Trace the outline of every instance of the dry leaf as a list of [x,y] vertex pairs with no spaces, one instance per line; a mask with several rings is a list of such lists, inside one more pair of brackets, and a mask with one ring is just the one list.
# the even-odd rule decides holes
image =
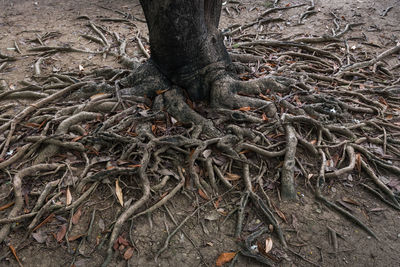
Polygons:
[[166,89],[164,90],[156,90],[156,94],[158,95],[162,94],[167,91],[169,90]]
[[220,195],[217,200],[213,203],[215,208],[218,209],[219,205],[219,204],[222,200],[222,198]]
[[9,248],[11,251],[13,255],[17,261],[20,267],[24,266],[21,264],[23,263],[21,263],[19,258],[16,253],[16,250],[10,243]]
[[344,202],[358,206],[360,206],[360,203],[350,198],[344,196],[343,198],[342,196],[342,199]]
[[210,199],[205,192],[202,191],[204,190],[199,189],[198,192],[201,197],[206,200],[210,200]]
[[129,243],[124,237],[120,236],[119,236],[118,241],[118,243],[127,247],[131,245]]
[[235,181],[240,179],[241,177],[242,176],[235,174],[231,173],[227,172],[229,173],[226,173],[225,178],[226,179],[229,181]]
[[68,185],[66,192],[66,205],[69,206],[72,202],[72,196]]
[[236,110],[243,111],[250,111],[251,109],[251,107],[247,106],[246,107],[242,107]]
[[80,234],[78,235],[72,236],[68,238],[68,242],[69,240],[71,242],[76,240],[86,235],[84,234]]
[[125,252],[123,256],[125,260],[128,260],[133,256],[134,250],[132,247],[129,247]]
[[271,101],[272,100],[271,97],[266,96],[261,93],[258,95],[263,99],[267,101]]
[[148,107],[142,103],[140,103],[136,106],[139,108],[145,110],[149,110],[149,107]]
[[115,187],[116,185],[116,194],[119,202],[122,207],[124,206],[123,195],[122,190],[119,185],[119,181],[117,178],[116,182]]
[[267,252],[271,251],[273,244],[273,242],[271,238],[267,238],[265,241],[265,253],[269,253]]
[[106,94],[104,93],[97,93],[99,94],[95,94],[90,97],[90,98],[92,101],[100,98],[104,96]]
[[48,222],[52,220],[55,215],[53,212],[52,214],[51,214],[46,218],[38,225],[32,230],[32,232],[36,231],[38,229]]
[[39,124],[33,123],[26,123],[25,126],[27,127],[38,128],[41,126]]
[[46,242],[47,236],[47,234],[43,231],[37,231],[39,232],[32,233],[32,236],[37,242],[42,244],[42,243]]
[[1,211],[5,210],[14,205],[15,202],[11,202],[9,203],[4,205],[0,207],[0,211]]
[[191,158],[192,157],[195,151],[195,149],[193,149],[190,151],[189,158]]
[[237,252],[230,252],[226,253],[221,253],[216,262],[216,266],[220,267],[229,262],[236,256]]
[[57,242],[61,242],[65,236],[67,229],[67,224],[63,224],[60,228],[56,236],[56,238]]
[[278,209],[275,210],[279,217],[287,223],[287,220],[283,212]]
[[392,120],[393,118],[393,114],[390,114],[386,116],[385,119],[388,120]]
[[136,164],[134,165],[129,165],[126,167],[132,168],[136,168],[141,167],[141,164]]
[[79,136],[74,138],[70,141],[72,142],[76,142],[83,138],[83,136]]
[[379,102],[380,102],[386,106],[389,106],[387,102],[383,97],[379,97]]
[[273,207],[275,211],[281,219],[285,221],[285,223],[289,223],[288,222],[283,212],[279,210],[276,206],[272,204]]
[[73,214],[75,215],[73,215],[71,220],[74,225],[78,224],[80,218],[82,214],[82,209],[80,208]]
[[262,120],[264,121],[268,121],[269,119],[265,113],[263,113],[262,116]]

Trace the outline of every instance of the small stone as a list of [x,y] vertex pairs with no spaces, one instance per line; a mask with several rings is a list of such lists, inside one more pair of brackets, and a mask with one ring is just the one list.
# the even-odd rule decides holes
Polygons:
[[372,237],[371,236],[367,236],[367,239],[371,239]]
[[400,238],[400,233],[396,236],[399,238]]
[[318,207],[315,211],[320,214],[321,213],[322,213],[321,209],[318,209]]

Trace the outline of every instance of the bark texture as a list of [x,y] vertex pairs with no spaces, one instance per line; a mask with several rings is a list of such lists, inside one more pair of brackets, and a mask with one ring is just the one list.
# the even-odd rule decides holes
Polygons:
[[218,28],[222,3],[222,0],[193,0],[189,1],[181,0],[140,0],[148,25],[151,51],[151,59],[158,68],[162,74],[166,76],[172,83],[182,87],[188,92],[189,97],[193,100],[204,100],[209,98],[211,85],[215,80],[225,72],[226,67],[230,65],[231,61],[223,42],[223,37]]

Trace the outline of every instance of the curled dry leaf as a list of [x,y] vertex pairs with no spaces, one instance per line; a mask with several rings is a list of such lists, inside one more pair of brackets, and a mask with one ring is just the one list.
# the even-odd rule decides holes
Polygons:
[[68,185],[66,192],[66,205],[69,206],[72,202],[72,196]]
[[85,234],[81,234],[73,236],[72,236],[68,238],[68,242],[69,240],[71,242],[76,240],[80,238],[85,236]]
[[169,91],[167,89],[163,90],[159,89],[161,90],[156,90],[156,94],[158,95],[162,94],[167,91]]
[[271,251],[273,244],[273,242],[271,238],[267,238],[265,241],[265,253],[267,253]]
[[21,267],[23,266],[16,252],[16,250],[10,243],[9,248],[10,250],[17,261],[20,267]]
[[242,107],[237,110],[241,111],[250,111],[251,109],[251,107],[247,106],[246,107]]
[[115,186],[116,188],[116,194],[119,202],[122,207],[124,206],[123,195],[122,190],[119,185],[119,181],[117,178]]
[[0,207],[0,211],[1,211],[5,210],[14,205],[15,202],[12,202],[8,203]]
[[241,178],[240,175],[239,175],[232,173],[228,173],[230,172],[226,173],[225,178],[229,181],[235,181],[240,179]]
[[90,98],[92,101],[100,98],[104,97],[105,93],[97,93],[99,94],[95,94],[90,97]]
[[128,260],[133,256],[134,250],[132,247],[129,247],[125,252],[123,256],[125,260]]
[[71,220],[74,225],[78,224],[80,218],[82,214],[82,209],[80,208],[73,214],[75,215],[73,215]]
[[67,224],[63,224],[60,228],[56,236],[56,238],[57,242],[61,242],[65,236],[66,234],[67,228]]
[[229,262],[236,256],[237,252],[229,252],[225,253],[221,253],[216,262],[216,266],[220,267]]
[[210,199],[207,195],[203,190],[199,189],[198,192],[201,197],[206,200],[210,200]]

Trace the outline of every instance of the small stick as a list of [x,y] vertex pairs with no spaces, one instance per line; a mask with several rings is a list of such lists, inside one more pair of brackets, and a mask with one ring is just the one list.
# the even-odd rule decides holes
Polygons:
[[103,43],[108,49],[110,46],[110,45],[107,39],[99,29],[91,22],[90,21],[89,25],[100,37],[103,41]]
[[335,254],[338,250],[338,244],[337,235],[336,231],[335,231],[331,228],[328,226],[326,227],[328,228],[331,238],[332,238],[331,241],[332,239],[332,244],[334,248]]
[[14,45],[16,49],[16,50],[19,54],[23,54],[22,53],[16,41],[14,41]]
[[40,76],[41,72],[40,65],[42,63],[43,59],[43,57],[40,57],[36,62],[34,65],[34,71],[36,76]]
[[4,62],[4,63],[0,65],[0,72],[4,69],[6,68],[7,64],[7,62]]
[[136,38],[138,42],[139,47],[140,49],[146,57],[148,60],[150,57],[150,55],[145,48],[139,36],[139,32],[136,36]]

